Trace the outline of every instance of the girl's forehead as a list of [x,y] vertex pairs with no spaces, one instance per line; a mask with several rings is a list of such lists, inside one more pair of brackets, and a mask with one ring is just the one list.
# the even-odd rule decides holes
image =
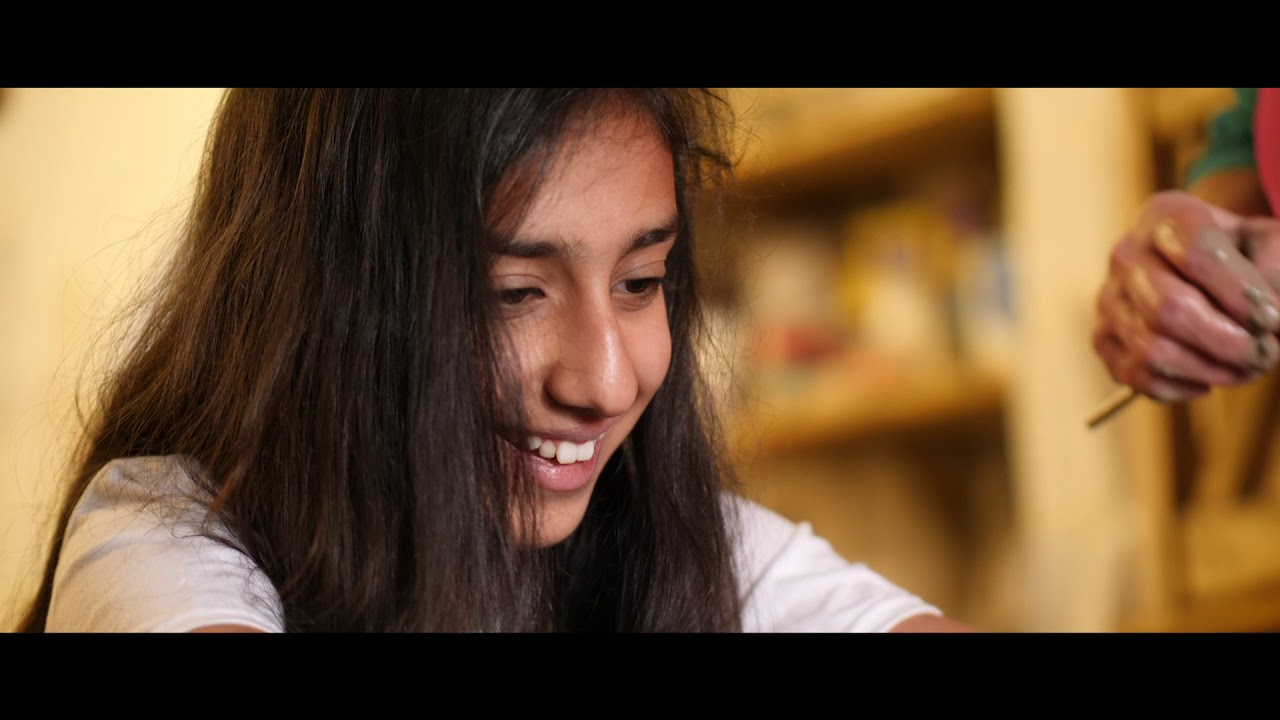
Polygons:
[[496,208],[518,218],[518,222],[508,222],[508,231],[499,233],[505,240],[568,241],[575,239],[586,240],[597,234],[608,234],[617,224],[658,226],[668,224],[676,211],[675,172],[671,150],[652,124],[632,113],[616,113],[579,127],[577,134],[567,136],[545,163],[536,168],[537,177],[516,177],[507,184]]

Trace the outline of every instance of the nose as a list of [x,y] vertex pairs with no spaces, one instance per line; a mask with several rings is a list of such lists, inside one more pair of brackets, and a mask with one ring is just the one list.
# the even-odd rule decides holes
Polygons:
[[559,405],[603,418],[617,417],[633,407],[638,394],[638,383],[635,369],[618,318],[609,308],[585,308],[564,318],[559,329],[558,355],[550,370],[546,387],[551,399]]

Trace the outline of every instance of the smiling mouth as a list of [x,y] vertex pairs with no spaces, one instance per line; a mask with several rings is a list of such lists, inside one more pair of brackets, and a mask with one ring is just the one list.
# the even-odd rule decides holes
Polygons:
[[564,440],[556,440],[536,435],[527,435],[522,446],[531,453],[535,453],[547,460],[553,460],[562,465],[590,461],[595,455],[597,443],[603,438],[603,434],[595,439],[580,443]]

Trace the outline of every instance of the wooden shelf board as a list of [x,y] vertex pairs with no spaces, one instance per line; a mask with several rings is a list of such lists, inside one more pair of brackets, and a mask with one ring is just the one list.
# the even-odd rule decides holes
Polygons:
[[816,448],[851,441],[873,433],[898,431],[999,412],[1005,397],[1005,380],[997,374],[958,369],[904,377],[899,381],[871,387],[849,387],[843,391],[836,382],[813,381],[808,391],[788,396],[763,396],[756,401],[755,412],[733,427],[734,446],[748,457]]
[[[854,182],[867,175],[890,172],[922,162],[945,146],[964,147],[974,143],[979,134],[991,134],[994,127],[994,91],[990,88],[853,88],[813,103],[817,109],[802,110],[808,100],[799,89],[786,93],[766,88],[743,92],[738,101],[749,127],[746,151],[738,172],[740,182],[749,194],[767,196],[810,191],[817,187]],[[782,120],[769,120],[771,108],[784,107],[789,102],[801,109]]]

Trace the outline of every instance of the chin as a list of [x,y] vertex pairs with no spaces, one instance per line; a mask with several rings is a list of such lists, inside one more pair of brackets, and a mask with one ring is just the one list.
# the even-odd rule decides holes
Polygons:
[[575,497],[563,497],[543,500],[539,513],[539,523],[538,532],[532,543],[532,547],[540,549],[553,546],[567,539],[581,524],[586,512],[591,495],[592,487],[584,488],[584,492],[574,493]]

